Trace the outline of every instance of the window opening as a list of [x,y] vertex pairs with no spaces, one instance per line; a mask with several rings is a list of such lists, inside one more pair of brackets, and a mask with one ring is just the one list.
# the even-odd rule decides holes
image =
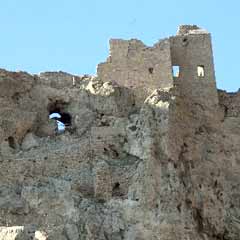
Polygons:
[[16,148],[15,139],[11,136],[9,136],[7,140],[10,148],[15,149]]
[[187,46],[188,44],[188,40],[185,36],[185,38],[183,38],[182,43],[183,41],[183,46]]
[[180,69],[180,67],[178,66],[173,66],[172,69],[173,77],[179,77]]
[[113,191],[115,190],[119,190],[120,188],[120,184],[121,183],[117,182],[114,184]]
[[149,74],[153,74],[153,68],[151,67],[148,69],[149,73]]
[[197,71],[198,77],[204,77],[205,74],[204,67],[203,65],[199,65],[197,68]]
[[118,182],[116,182],[113,187],[112,191],[112,195],[115,197],[120,197],[124,196],[124,193],[120,186],[120,183]]

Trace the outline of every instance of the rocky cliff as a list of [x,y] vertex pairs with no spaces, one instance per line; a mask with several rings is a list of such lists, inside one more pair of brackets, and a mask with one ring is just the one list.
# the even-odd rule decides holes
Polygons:
[[[212,97],[206,98],[202,101],[190,94],[192,85],[182,87],[180,83],[165,87],[155,89],[145,99],[139,98],[139,93],[135,90],[112,81],[104,81],[99,77],[85,76],[75,76],[62,72],[49,72],[34,76],[24,72],[12,72],[0,70],[0,239],[5,240],[26,240],[30,239],[41,240],[190,240],[240,240],[240,92],[230,93],[219,91],[213,86],[209,87],[211,96],[217,96],[213,102]],[[58,129],[57,120],[48,118],[53,112],[64,116],[61,121],[66,125],[64,130]],[[206,92],[206,86],[199,83],[197,93]]]

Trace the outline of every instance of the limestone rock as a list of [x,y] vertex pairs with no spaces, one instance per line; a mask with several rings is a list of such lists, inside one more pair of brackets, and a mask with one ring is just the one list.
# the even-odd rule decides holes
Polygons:
[[107,163],[103,161],[99,161],[101,162],[98,162],[94,170],[94,186],[95,196],[97,199],[104,200],[110,200],[112,195],[112,189],[111,174],[110,169]]
[[51,137],[49,136],[54,136],[56,134],[57,130],[57,125],[56,121],[52,120],[48,120],[50,121],[46,121],[46,123],[38,127],[40,128],[38,129],[37,134],[40,136],[46,136],[44,137],[48,136]]
[[[37,75],[31,75],[24,72],[10,72],[0,69],[0,240],[30,240],[146,240],[240,240],[240,159],[240,94],[217,90],[215,81],[211,37],[209,33],[194,25],[184,25],[180,27],[177,35],[160,41],[151,47],[145,46],[141,41],[134,39],[128,40],[114,39],[110,40],[110,55],[105,62],[98,65],[97,76],[78,76],[62,72],[48,72]],[[53,112],[59,113],[66,129],[58,133],[55,120],[50,120],[49,115]],[[173,66],[179,66],[179,74],[173,75],[172,70]]]
[[5,240],[13,240],[17,239],[22,240],[26,240],[20,236],[23,235],[24,229],[24,227],[22,226],[16,226],[14,227],[1,227],[0,230],[0,239]]
[[67,224],[66,227],[66,234],[69,240],[78,240],[79,238],[79,234],[77,226],[72,224]]
[[39,142],[38,138],[34,135],[32,134],[34,133],[30,133],[26,135],[23,141],[21,146],[23,150],[28,150],[32,148],[37,147],[39,146]]
[[94,112],[87,108],[83,107],[84,108],[80,108],[80,110],[76,116],[75,115],[74,122],[75,127],[76,125],[77,132],[79,135],[80,136],[86,132],[90,127],[93,122],[94,120],[95,122],[96,114]]
[[35,233],[34,240],[47,240],[47,234],[44,232],[40,231],[36,231]]

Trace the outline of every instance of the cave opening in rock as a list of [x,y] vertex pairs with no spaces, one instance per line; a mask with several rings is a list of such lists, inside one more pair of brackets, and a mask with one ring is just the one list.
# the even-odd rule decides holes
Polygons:
[[66,126],[67,127],[71,126],[71,115],[67,113],[63,113],[55,111],[55,112],[49,114],[49,119],[52,119],[56,121],[57,127],[58,132],[62,132],[66,130]]
[[59,132],[63,132],[65,131],[67,127],[71,126],[72,117],[71,116],[69,113],[63,111],[64,103],[60,102],[55,102],[54,104],[50,104],[48,108],[49,110],[49,119],[52,119],[56,121],[57,127],[57,131]]
[[57,127],[57,131],[60,132],[66,131],[65,130],[65,125],[64,123],[60,121],[61,117],[61,114],[55,112],[50,114],[49,115],[49,119],[57,120],[56,121]]

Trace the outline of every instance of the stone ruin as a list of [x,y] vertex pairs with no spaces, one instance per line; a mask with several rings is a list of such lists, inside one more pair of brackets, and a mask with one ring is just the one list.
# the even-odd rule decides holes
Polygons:
[[[106,62],[98,65],[97,76],[77,76],[62,72],[46,72],[35,76],[24,72],[11,72],[1,69],[0,74],[0,240],[139,240],[240,240],[240,92],[233,93],[217,90],[216,86],[210,33],[196,26],[184,25],[179,27],[177,35],[160,41],[151,47],[145,46],[141,41],[134,39],[128,41],[117,39],[110,40],[110,55]],[[50,114],[59,114],[60,117],[50,118]],[[63,130],[58,127],[59,122],[63,125]]]

